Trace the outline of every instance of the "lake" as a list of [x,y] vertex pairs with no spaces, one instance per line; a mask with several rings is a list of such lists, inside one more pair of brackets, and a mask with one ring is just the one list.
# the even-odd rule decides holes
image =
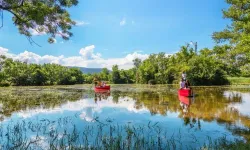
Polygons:
[[201,87],[193,87],[195,96],[191,98],[178,96],[178,86],[168,85],[158,85],[154,86],[144,85],[111,85],[111,92],[105,93],[94,93],[92,85],[76,85],[74,86],[29,87],[13,87],[0,89],[0,143],[1,149],[23,149],[27,148],[34,149],[68,149],[72,148],[115,149],[191,149],[200,148],[210,144],[214,141],[219,139],[231,141],[237,140],[250,141],[250,86]]

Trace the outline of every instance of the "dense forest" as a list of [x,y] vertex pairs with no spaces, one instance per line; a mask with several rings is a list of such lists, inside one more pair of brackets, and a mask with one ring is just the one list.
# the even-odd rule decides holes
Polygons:
[[229,8],[223,11],[224,18],[232,20],[231,22],[222,32],[214,32],[212,37],[217,44],[211,49],[205,48],[201,49],[196,53],[196,49],[188,45],[182,46],[177,53],[170,55],[164,53],[152,54],[146,60],[134,59],[134,67],[128,70],[119,69],[117,65],[113,66],[111,72],[105,67],[100,73],[94,74],[84,74],[79,69],[66,67],[54,64],[28,64],[24,62],[16,61],[1,55],[0,65],[1,69],[0,76],[0,83],[2,86],[6,85],[38,85],[73,84],[92,83],[94,78],[96,78],[116,84],[120,83],[161,84],[167,84],[178,83],[182,72],[186,72],[188,80],[190,81],[192,85],[221,85],[229,83],[226,77],[250,77],[250,8],[249,1],[233,0],[225,0],[229,4]]

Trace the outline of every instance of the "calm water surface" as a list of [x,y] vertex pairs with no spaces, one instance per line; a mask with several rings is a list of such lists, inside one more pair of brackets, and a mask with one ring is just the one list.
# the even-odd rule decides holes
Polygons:
[[[79,133],[85,133],[88,138],[89,145],[95,145],[101,129],[103,135],[107,134],[124,135],[128,135],[128,128],[135,128],[141,136],[156,138],[160,136],[161,138],[178,140],[179,144],[195,148],[199,147],[210,139],[217,139],[223,137],[229,140],[237,139],[250,140],[249,132],[250,126],[250,87],[194,87],[195,97],[191,98],[178,96],[176,86],[147,86],[125,85],[114,85],[110,93],[94,93],[91,86],[79,86],[59,87],[24,87],[2,88],[0,92],[0,145],[4,149],[6,145],[12,146],[16,144],[8,144],[9,138],[13,136],[21,137],[21,140],[31,140],[38,136],[42,137],[37,145],[42,149],[48,147],[51,140],[51,132],[58,135],[57,138],[62,138],[65,132],[74,133],[75,129]],[[78,134],[83,138],[85,136]]]

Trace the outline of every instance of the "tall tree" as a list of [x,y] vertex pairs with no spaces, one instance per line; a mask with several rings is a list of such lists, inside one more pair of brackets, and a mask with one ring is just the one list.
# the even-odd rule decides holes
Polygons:
[[142,60],[138,58],[137,58],[133,60],[134,65],[136,68],[137,70],[141,64]]
[[17,27],[19,31],[19,33],[25,35],[29,40],[32,44],[34,42],[31,37],[32,30],[41,33],[46,33],[50,35],[48,42],[52,44],[55,40],[54,39],[57,35],[61,37],[65,40],[68,40],[73,34],[69,31],[74,24],[76,23],[71,19],[69,14],[66,9],[70,7],[74,6],[78,4],[78,0],[22,0],[0,0],[0,10],[6,11],[14,15],[12,20]]
[[135,71],[134,69],[135,73],[134,72],[135,75],[135,79],[137,84],[139,81],[139,68],[142,62],[142,60],[138,58],[134,59],[133,62],[135,67]]
[[227,0],[225,1],[229,4],[229,8],[223,11],[224,18],[230,19],[233,22],[222,31],[213,33],[213,38],[217,43],[221,43],[225,42],[229,43],[232,47],[231,51],[230,52],[231,57],[235,63],[236,67],[243,67],[249,63],[250,61],[250,1],[248,0]]
[[114,65],[112,68],[111,78],[111,82],[115,84],[120,82],[120,74],[119,70],[118,65]]

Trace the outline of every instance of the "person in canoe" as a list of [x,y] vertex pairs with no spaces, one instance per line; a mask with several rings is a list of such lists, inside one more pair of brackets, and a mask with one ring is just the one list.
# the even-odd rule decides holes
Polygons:
[[180,88],[183,89],[191,88],[189,87],[191,86],[189,81],[187,80],[187,76],[185,72],[183,70],[181,82],[180,84]]
[[98,82],[99,80],[95,77],[93,80],[93,81],[95,85],[95,88],[98,84]]
[[180,83],[180,89],[184,89],[185,87],[185,81],[182,77],[182,79]]
[[101,87],[102,86],[102,82],[100,81],[98,81],[98,86]]
[[99,86],[99,88],[102,84],[103,83],[96,78],[95,77],[93,81],[95,85],[95,87]]
[[183,89],[187,86],[185,86],[186,78],[186,73],[183,71],[181,76],[180,89]]

